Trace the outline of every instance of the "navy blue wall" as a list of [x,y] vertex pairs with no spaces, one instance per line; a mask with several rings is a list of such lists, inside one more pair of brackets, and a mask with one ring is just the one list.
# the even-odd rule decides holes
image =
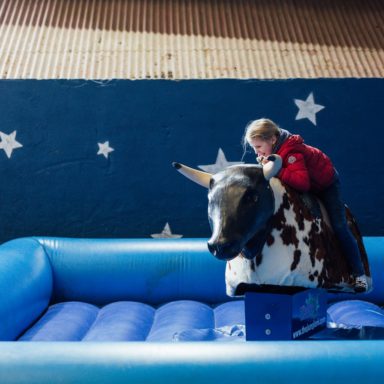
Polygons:
[[[341,175],[345,200],[354,212],[364,235],[384,235],[384,154],[384,114],[383,79],[328,79],[306,80],[296,79],[279,81],[237,80],[174,81],[159,80],[133,81],[125,80],[108,82],[36,80],[0,81],[0,131],[2,138],[0,153],[0,241],[26,235],[46,235],[92,237],[146,237],[161,232],[166,222],[170,223],[173,232],[188,237],[207,237],[210,232],[206,216],[206,191],[179,175],[171,166],[171,161],[179,161],[194,167],[215,163],[219,148],[223,150],[228,161],[240,161],[243,153],[240,141],[245,126],[251,119],[268,116],[285,128],[303,136],[307,143],[321,148],[330,155]],[[295,99],[306,100],[312,92],[315,103],[326,107],[316,114],[316,126],[308,119],[295,120],[298,110]],[[114,151],[105,156],[98,154],[99,144],[108,141]],[[254,155],[250,153],[243,159],[247,162],[254,162]],[[5,143],[13,137],[13,145]]]

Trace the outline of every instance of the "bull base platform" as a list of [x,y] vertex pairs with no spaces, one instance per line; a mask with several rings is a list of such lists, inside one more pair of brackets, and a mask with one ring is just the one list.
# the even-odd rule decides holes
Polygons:
[[326,327],[327,294],[325,290],[321,289],[304,289],[294,293],[281,294],[271,293],[263,293],[249,292],[245,293],[245,311],[246,341],[259,340],[294,340],[305,339]]

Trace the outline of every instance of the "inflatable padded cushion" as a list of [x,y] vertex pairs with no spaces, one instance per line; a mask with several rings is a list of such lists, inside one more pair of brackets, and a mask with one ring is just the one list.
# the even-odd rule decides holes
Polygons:
[[167,303],[156,308],[144,303],[129,301],[122,301],[109,304],[100,308],[94,305],[82,302],[65,302],[52,305],[36,323],[20,337],[18,341],[147,341],[158,342],[198,340],[202,341],[218,339],[243,338],[244,334],[239,332],[231,333],[231,329],[237,330],[244,328],[244,301],[234,301],[214,306],[191,300],[180,300]]

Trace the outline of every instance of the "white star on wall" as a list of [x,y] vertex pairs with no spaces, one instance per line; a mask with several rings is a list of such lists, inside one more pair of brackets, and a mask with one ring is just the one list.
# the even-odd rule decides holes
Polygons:
[[220,148],[219,147],[218,153],[215,164],[205,165],[199,165],[198,167],[204,171],[213,174],[217,173],[232,165],[241,164],[243,164],[243,162],[228,162],[222,149]]
[[154,238],[162,239],[171,238],[177,239],[182,237],[182,235],[176,234],[172,234],[172,232],[169,223],[167,222],[164,227],[164,228],[161,233],[157,234],[151,234],[151,237]]
[[314,99],[312,91],[307,98],[308,99],[304,100],[294,99],[294,101],[299,110],[296,116],[295,120],[303,119],[306,118],[310,120],[315,126],[316,124],[316,113],[325,108],[324,106],[317,104],[315,104]]
[[15,139],[16,135],[16,131],[13,131],[12,133],[8,135],[2,132],[0,132],[0,136],[1,140],[0,145],[0,149],[4,150],[8,158],[10,158],[14,149],[20,148],[24,146]]
[[99,150],[97,153],[97,155],[102,155],[106,158],[108,159],[109,153],[115,150],[109,146],[109,141],[107,141],[103,143],[98,143],[99,149]]

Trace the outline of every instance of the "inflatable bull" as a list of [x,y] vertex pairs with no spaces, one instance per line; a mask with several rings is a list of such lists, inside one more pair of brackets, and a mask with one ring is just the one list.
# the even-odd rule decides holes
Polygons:
[[[213,236],[208,240],[208,248],[216,258],[227,261],[226,272],[227,295],[243,295],[245,291],[290,291],[292,287],[311,288],[324,288],[330,291],[353,292],[351,273],[346,259],[330,226],[327,214],[319,201],[313,195],[300,193],[285,185],[275,176],[281,168],[281,158],[275,154],[275,161],[269,161],[265,166],[246,164],[232,166],[214,175],[187,167],[179,163],[173,163],[174,167],[188,178],[209,189],[208,196],[208,214]],[[349,225],[358,242],[362,259],[368,280],[371,289],[371,280],[367,256],[358,227],[349,210],[345,208]]]

